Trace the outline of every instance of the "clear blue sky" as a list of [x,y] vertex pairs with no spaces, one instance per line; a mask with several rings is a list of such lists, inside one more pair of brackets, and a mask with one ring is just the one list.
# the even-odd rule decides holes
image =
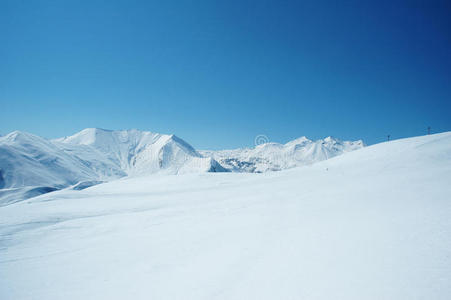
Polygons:
[[87,127],[122,129],[134,128],[178,135],[197,148],[230,148],[253,145],[255,135],[266,134],[271,141],[282,142],[304,135],[314,139],[331,135],[344,139],[363,139],[370,144],[384,140],[389,133],[394,138],[425,134],[427,126],[431,126],[433,132],[451,130],[451,4],[450,0],[436,1],[320,1],[198,1],[43,1],[0,0],[0,135],[18,129],[50,138],[69,135]]

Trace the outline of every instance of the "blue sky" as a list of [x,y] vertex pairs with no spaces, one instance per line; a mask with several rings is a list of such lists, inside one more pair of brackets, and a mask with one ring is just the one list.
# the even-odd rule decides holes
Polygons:
[[1,0],[0,8],[0,134],[21,130],[51,138],[70,135],[86,127],[117,129],[134,128],[178,135],[197,148],[230,148],[253,145],[255,135],[264,134],[272,141],[283,142],[304,135],[314,139],[330,135],[345,139],[363,139],[370,144],[383,141],[388,133],[394,138],[426,134],[427,125],[435,132],[451,130],[451,1],[435,1],[181,1],[35,1]]

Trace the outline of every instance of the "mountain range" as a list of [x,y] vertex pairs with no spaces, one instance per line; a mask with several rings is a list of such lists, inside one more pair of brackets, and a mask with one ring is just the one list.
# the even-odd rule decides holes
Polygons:
[[64,188],[82,189],[103,182],[130,176],[136,176],[148,174],[176,174],[206,172],[259,172],[276,171],[309,164],[320,161],[348,152],[359,149],[365,146],[362,141],[348,142],[329,137],[322,140],[313,141],[303,137],[284,144],[267,143],[251,148],[215,151],[197,151],[189,144],[177,136],[134,130],[122,130],[118,131],[93,128],[87,128],[71,136],[50,140],[28,133],[17,131],[0,137],[0,203],[8,203]]
[[334,157],[344,153],[356,150],[364,147],[365,145],[362,140],[354,141],[342,141],[333,137],[329,137],[315,141],[310,140],[304,136],[284,144],[274,143],[264,143],[253,148],[213,151],[199,151],[202,155],[216,159],[223,167],[235,172],[257,172],[278,171],[295,167],[307,165]]

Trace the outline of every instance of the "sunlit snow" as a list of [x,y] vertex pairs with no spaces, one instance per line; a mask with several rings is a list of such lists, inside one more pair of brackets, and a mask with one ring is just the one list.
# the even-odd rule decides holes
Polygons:
[[450,299],[451,288],[451,132],[441,134],[398,140],[371,146],[311,165],[278,172],[257,173],[195,173],[180,175],[145,175],[104,183],[82,190],[62,190],[0,207],[0,298],[4,300],[39,299],[339,299]]

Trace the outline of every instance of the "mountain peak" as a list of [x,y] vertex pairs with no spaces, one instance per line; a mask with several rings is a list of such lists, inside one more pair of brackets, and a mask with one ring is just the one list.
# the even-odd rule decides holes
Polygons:
[[4,136],[0,137],[1,140],[9,142],[15,142],[26,143],[24,142],[30,143],[28,142],[46,141],[46,140],[36,135],[29,133],[21,131],[16,130]]
[[327,136],[329,137],[324,138],[323,141],[328,142],[338,142],[342,141],[332,136]]
[[305,136],[302,136],[298,138],[288,142],[285,145],[287,146],[299,144],[302,144],[312,142],[312,141]]
[[13,131],[7,134],[5,137],[14,138],[22,136],[33,136],[33,135],[26,132],[20,131],[18,130],[14,130],[16,131]]

